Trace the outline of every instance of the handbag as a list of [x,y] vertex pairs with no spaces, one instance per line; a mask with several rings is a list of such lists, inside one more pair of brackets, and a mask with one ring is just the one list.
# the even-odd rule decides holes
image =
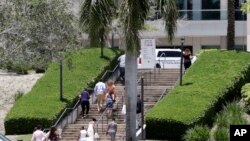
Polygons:
[[98,138],[96,139],[100,138],[98,133],[96,132],[95,131],[94,138]]
[[123,105],[121,113],[124,115],[126,114],[126,105]]
[[116,111],[118,107],[118,104],[117,103],[113,103],[113,110]]

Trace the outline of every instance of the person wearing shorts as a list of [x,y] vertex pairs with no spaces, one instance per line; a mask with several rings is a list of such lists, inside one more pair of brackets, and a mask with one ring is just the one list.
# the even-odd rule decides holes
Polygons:
[[103,107],[103,104],[105,100],[105,95],[106,87],[105,83],[104,83],[100,81],[95,85],[94,91],[96,96],[97,101],[97,105],[98,106],[97,108],[99,113],[100,111]]

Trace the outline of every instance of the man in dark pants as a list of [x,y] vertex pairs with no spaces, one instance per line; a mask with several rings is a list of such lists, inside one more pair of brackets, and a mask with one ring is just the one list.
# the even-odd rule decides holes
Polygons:
[[[90,100],[89,91],[88,93],[87,89],[84,89],[83,93],[82,91],[81,94],[79,96],[81,102],[82,110],[82,118],[87,116],[89,111],[89,105],[90,107],[89,98]],[[86,108],[86,115],[84,115],[85,111],[85,106]]]

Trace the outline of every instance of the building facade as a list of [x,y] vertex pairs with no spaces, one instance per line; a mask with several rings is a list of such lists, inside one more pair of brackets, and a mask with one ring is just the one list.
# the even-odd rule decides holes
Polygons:
[[[166,33],[164,29],[163,21],[160,19],[151,19],[146,21],[146,25],[147,23],[151,29],[141,32],[141,38],[151,38],[156,39],[156,44],[158,48],[181,48],[181,37],[185,37],[184,48],[189,47],[195,55],[200,49],[208,49],[212,48],[221,49],[227,49],[227,18],[228,0],[178,0],[179,14],[179,19],[177,23],[177,29],[174,40],[172,45],[167,41],[167,37]],[[240,10],[240,6],[245,0],[235,0],[235,50],[246,50],[250,51],[250,47],[247,49],[247,16],[243,14]],[[249,44],[250,42],[250,34],[249,36]]]
[[[194,54],[201,49],[208,49],[212,48],[223,49],[227,48],[226,42],[227,43],[227,0],[178,0],[179,12],[180,17],[177,23],[177,29],[173,43],[171,46],[167,41],[166,36],[163,25],[161,20],[147,21],[147,25],[148,24],[157,28],[157,30],[153,31],[146,31],[142,32],[142,38],[157,38],[157,46],[158,48],[162,47],[179,48],[181,44],[180,38],[185,36],[184,46],[190,48]],[[243,14],[240,10],[240,5],[245,1],[241,0],[235,0],[235,49],[238,50],[250,50],[250,49],[247,49],[247,22],[246,20],[247,16]]]

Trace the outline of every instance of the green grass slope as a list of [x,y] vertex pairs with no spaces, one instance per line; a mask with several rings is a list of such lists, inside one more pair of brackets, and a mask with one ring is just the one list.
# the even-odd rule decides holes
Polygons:
[[[103,74],[105,70],[109,67],[112,61],[114,62],[120,54],[120,52],[109,49],[105,49],[104,52],[105,58],[100,58],[100,48],[90,48],[88,49],[84,49],[74,54],[70,55],[65,59],[63,69],[63,94],[64,100],[60,102],[59,93],[59,63],[52,63],[48,69],[43,77],[37,81],[37,82],[30,92],[18,100],[5,119],[5,126],[6,134],[16,134],[31,133],[34,127],[39,124],[44,127],[48,127],[53,124],[64,109],[65,108],[72,105],[81,90],[91,86],[88,86],[89,83],[94,81]],[[67,65],[67,62],[71,62],[71,65]]]
[[[213,50],[215,51],[207,51],[203,52],[192,66],[186,73],[183,79],[183,86],[176,85],[163,99],[148,112],[146,116],[147,132],[147,138],[162,139],[172,139],[177,140],[182,138],[182,136],[189,127],[193,126],[197,123],[210,123],[216,112],[224,101],[234,98],[238,93],[239,95],[241,86],[249,80],[250,74],[250,53],[243,52],[227,51]],[[157,132],[159,128],[162,132]]]

